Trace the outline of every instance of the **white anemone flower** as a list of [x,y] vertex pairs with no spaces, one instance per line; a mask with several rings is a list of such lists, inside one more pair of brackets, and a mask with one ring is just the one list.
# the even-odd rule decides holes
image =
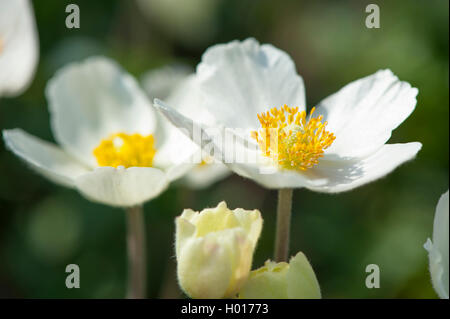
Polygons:
[[[183,175],[191,166],[183,162],[179,146],[165,140],[164,135],[159,128],[156,115],[149,101],[134,78],[121,69],[115,62],[103,57],[93,57],[79,63],[74,63],[62,68],[48,83],[46,90],[53,134],[59,146],[42,140],[19,129],[3,130],[3,136],[7,147],[39,173],[58,184],[76,189],[88,199],[112,206],[129,207],[139,205],[159,195],[168,186],[169,182]],[[178,151],[178,162],[168,160],[175,146]]]
[[[182,114],[188,117],[195,117],[198,122],[205,123],[212,122],[212,117],[210,113],[199,108],[200,103],[200,96],[196,91],[196,87],[193,83],[193,77],[191,69],[186,66],[179,65],[175,66],[166,66],[148,72],[143,76],[142,81],[143,86],[150,97],[166,100],[172,105],[179,107],[177,110]],[[173,142],[179,145],[182,144],[186,147],[190,147],[191,159],[198,162],[185,175],[180,181],[182,183],[193,189],[202,189],[206,188],[230,175],[231,171],[221,162],[209,156],[198,146],[183,134],[180,130],[169,123],[162,121],[166,127],[165,131],[169,133]]]
[[441,299],[449,299],[449,190],[446,193],[442,195],[436,208],[433,229],[433,240],[428,239],[424,246],[429,254],[429,265],[433,287]]
[[39,51],[39,47],[38,38],[32,5],[29,0],[0,0],[0,96],[16,96],[22,93],[28,86],[34,75],[38,59]]
[[[294,63],[287,53],[269,44],[260,45],[256,40],[251,38],[241,42],[237,41],[213,46],[205,52],[197,69],[194,79],[202,98],[198,108],[213,115],[213,120],[208,123],[198,123],[196,116],[186,116],[177,111],[184,101],[178,100],[179,105],[172,107],[170,101],[155,100],[154,105],[176,126],[185,130],[192,139],[201,146],[214,144],[215,156],[219,157],[235,172],[268,188],[277,189],[305,187],[314,191],[332,193],[347,191],[380,178],[394,170],[398,166],[414,157],[421,148],[421,143],[415,142],[409,143],[387,144],[393,130],[411,114],[415,107],[418,90],[407,83],[401,81],[389,70],[382,70],[351,83],[322,101],[307,115],[303,80],[297,73]],[[231,134],[237,143],[222,143],[225,134]],[[245,154],[239,158],[252,158],[246,161],[230,160],[237,154]],[[207,134],[212,125],[219,128],[219,133]],[[195,138],[196,129],[201,130],[202,139]]]

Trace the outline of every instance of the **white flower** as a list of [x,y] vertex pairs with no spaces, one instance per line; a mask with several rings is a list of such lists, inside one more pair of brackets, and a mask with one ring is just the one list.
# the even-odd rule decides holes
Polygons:
[[449,298],[449,190],[446,193],[442,195],[436,208],[433,229],[433,242],[429,238],[423,247],[429,252],[429,264],[432,282],[434,288],[440,298],[447,299]]
[[[168,101],[172,105],[179,106],[178,111],[188,117],[195,117],[198,122],[203,123],[211,122],[213,118],[210,113],[198,108],[200,96],[196,91],[196,86],[193,85],[192,72],[188,67],[182,66],[167,66],[147,72],[142,79],[143,86],[147,93],[153,98],[163,99]],[[222,163],[210,157],[204,152],[194,143],[170,123],[167,123],[165,128],[174,143],[192,146],[192,160],[199,162],[180,180],[191,188],[198,189],[205,188],[222,179],[230,175],[231,171]]]
[[139,87],[135,79],[120,68],[115,62],[103,57],[94,57],[79,63],[73,63],[61,69],[49,82],[46,91],[51,119],[51,128],[60,147],[42,140],[27,133],[20,129],[4,130],[3,135],[7,147],[39,173],[58,184],[78,189],[88,199],[113,206],[121,206],[126,207],[140,204],[159,195],[167,186],[169,182],[183,175],[192,165],[183,163],[183,153],[179,152],[179,162],[168,161],[168,154],[173,153],[172,147],[176,147],[180,151],[180,147],[167,142],[157,124],[156,116],[145,94]]
[[[245,177],[250,178],[268,188],[295,188],[304,187],[321,192],[338,192],[347,191],[382,177],[403,163],[413,158],[421,148],[421,144],[417,142],[402,144],[384,144],[389,140],[392,131],[408,117],[415,108],[418,90],[401,81],[389,70],[383,70],[349,84],[336,93],[320,102],[313,115],[307,117],[305,110],[306,105],[303,81],[296,71],[294,63],[286,53],[268,44],[260,45],[254,38],[240,42],[236,41],[211,47],[205,52],[195,74],[195,82],[202,95],[202,103],[198,106],[211,113],[215,119],[210,123],[197,123],[195,116],[187,118],[158,99],[153,103],[174,125],[187,130],[192,139],[195,130],[200,129],[207,138],[202,141],[194,140],[203,146],[214,142],[216,152],[233,171]],[[275,132],[269,135],[272,144],[263,144],[265,131],[261,127],[261,122],[269,129],[275,127]],[[253,161],[226,161],[234,154],[243,154]],[[238,143],[217,143],[226,134],[232,134]],[[218,126],[222,133],[208,134],[205,124]],[[293,114],[293,118],[288,117],[289,111]]]
[[0,0],[0,96],[16,96],[23,92],[28,86],[34,74],[38,60],[39,50],[38,37],[31,3],[27,0]]

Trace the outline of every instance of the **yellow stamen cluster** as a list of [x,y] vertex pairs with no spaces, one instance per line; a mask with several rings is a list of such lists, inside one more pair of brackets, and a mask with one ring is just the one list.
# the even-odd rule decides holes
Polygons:
[[286,169],[302,170],[303,171],[316,165],[321,157],[323,157],[324,150],[330,146],[335,139],[334,134],[325,130],[327,122],[322,123],[323,118],[322,114],[314,119],[312,116],[316,108],[312,109],[308,119],[307,120],[305,111],[298,112],[298,107],[289,107],[285,105],[279,109],[275,107],[265,113],[258,114],[257,116],[262,127],[259,132],[255,131],[252,132],[252,137],[255,138],[264,156],[271,158],[279,167]]
[[130,135],[125,133],[116,133],[105,139],[100,142],[99,146],[94,149],[93,153],[97,160],[99,166],[106,166],[117,167],[122,166],[126,168],[131,167],[151,167],[156,150],[154,147],[154,139],[153,135],[143,136],[140,134],[134,134]]

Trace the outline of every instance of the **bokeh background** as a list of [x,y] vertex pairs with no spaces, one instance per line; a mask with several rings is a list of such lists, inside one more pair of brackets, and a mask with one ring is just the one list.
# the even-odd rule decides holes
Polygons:
[[[448,0],[371,1],[165,0],[117,0],[77,1],[34,1],[41,53],[37,74],[30,88],[20,98],[0,99],[0,129],[20,127],[46,140],[53,141],[44,91],[47,82],[58,68],[69,62],[100,54],[114,58],[127,70],[139,79],[146,71],[169,64],[196,65],[205,49],[214,44],[252,36],[263,42],[268,42],[290,53],[305,81],[308,103],[310,107],[349,82],[388,67],[402,79],[419,88],[417,109],[393,134],[391,142],[421,141],[423,148],[416,159],[400,167],[383,179],[349,192],[336,195],[321,194],[302,189],[294,191],[291,253],[303,250],[313,264],[325,298],[436,298],[429,279],[427,252],[421,246],[431,234],[435,207],[441,194],[448,189],[449,143]],[[75,191],[56,186],[32,172],[0,143],[0,297],[65,298],[120,298],[124,296],[126,277],[125,216],[123,211],[88,202]],[[176,284],[173,244],[174,218],[186,207],[198,210],[226,199],[230,207],[257,208],[262,212],[265,224],[253,263],[255,269],[272,256],[275,222],[276,194],[236,175],[233,175],[205,190],[196,191],[174,184],[161,196],[145,205],[146,226],[148,234],[148,296],[154,298],[183,298]],[[81,29],[65,28],[65,6],[70,3],[79,4],[81,12]],[[65,266],[71,263],[79,264],[81,271],[81,289],[65,288]],[[381,12],[381,29],[365,28],[365,7],[370,3],[379,4]],[[381,288],[367,290],[365,266],[372,263],[380,265]]]

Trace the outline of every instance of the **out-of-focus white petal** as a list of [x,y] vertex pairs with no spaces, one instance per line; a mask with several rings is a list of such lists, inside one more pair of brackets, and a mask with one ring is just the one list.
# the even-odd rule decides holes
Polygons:
[[261,45],[254,39],[250,38],[241,42],[235,41],[210,47],[203,55],[202,62],[198,65],[196,76],[205,100],[202,108],[211,112],[226,126],[232,128],[255,128],[259,126],[257,114],[282,105],[298,106],[300,111],[305,109],[305,99],[303,79],[297,74],[294,63],[288,54],[268,44]]
[[434,288],[440,298],[447,299],[449,298],[449,191],[441,196],[436,209],[433,228],[433,242],[429,238],[424,246],[429,253],[429,264],[432,282]]
[[87,198],[93,201],[113,206],[128,207],[141,204],[159,195],[168,185],[167,179],[164,173],[159,169],[148,167],[115,168],[111,167],[100,167],[75,179],[75,184],[78,190]]
[[159,126],[156,138],[157,147],[157,151],[153,159],[153,165],[168,172],[168,178],[172,181],[178,179],[191,169],[195,165],[192,158],[200,149],[181,131],[173,126],[166,118],[162,118],[158,123]]
[[200,90],[199,83],[195,75],[191,75],[179,84],[179,85],[175,87],[166,100],[169,105],[176,108],[176,110],[185,116],[195,118],[196,122],[209,126],[216,125],[220,121],[213,112],[213,110],[205,109],[204,104],[204,96]]
[[171,165],[165,168],[164,169],[167,178],[169,182],[175,181],[176,180],[186,175],[195,165],[192,161],[193,160],[188,160],[187,162],[175,163],[171,163]]
[[[152,100],[155,98],[167,100],[184,84],[189,76],[192,72],[187,66],[179,65],[177,66],[166,66],[147,72],[142,78],[142,84],[147,94]],[[188,145],[192,145],[192,142],[176,129],[163,117],[157,114],[158,119],[157,128],[155,132],[156,145],[158,150],[156,157],[156,166],[165,167],[172,165],[173,160],[172,153],[176,153],[175,160],[179,159],[179,153],[177,149],[179,144]],[[182,92],[189,94],[185,94],[184,99],[188,99],[192,94],[189,92]]]
[[173,66],[167,66],[152,70],[145,73],[142,77],[141,83],[144,89],[151,98],[156,98],[164,100],[168,98],[179,85],[182,84],[193,71],[189,67],[182,65],[177,65]]
[[352,158],[345,158],[329,160],[323,158],[317,166],[306,171],[305,174],[311,181],[317,179],[326,180],[326,183],[316,186],[305,186],[310,189],[319,192],[334,193],[347,191],[363,185],[383,177],[400,165],[414,158],[422,146],[421,143],[415,142],[401,144],[387,144],[383,146],[374,154],[364,159]]
[[202,189],[207,187],[218,181],[232,174],[229,168],[223,164],[219,162],[212,162],[214,163],[202,164],[203,165],[198,164],[187,173],[183,181],[190,187],[194,189]]
[[447,292],[448,290],[448,267],[449,255],[448,257],[449,249],[449,191],[448,191],[442,195],[438,203],[436,210],[436,214],[433,227],[433,241],[435,246],[441,251],[443,256],[446,256],[446,262],[444,262],[447,268]]
[[39,45],[33,10],[31,3],[27,0],[2,0],[0,3],[0,96],[15,96],[23,92],[28,86],[34,75],[37,64],[39,52]]
[[[174,180],[184,175],[189,171],[188,176],[185,180],[190,187],[197,188],[203,188],[222,178],[229,174],[228,169],[222,164],[218,164],[213,167],[204,165],[197,167],[202,158],[202,154],[201,149],[184,134],[164,117],[158,123],[159,127],[157,138],[158,150],[154,159],[154,165],[167,171],[169,180]],[[201,98],[194,77],[189,75],[189,69],[186,67],[166,67],[148,72],[144,77],[143,82],[147,92],[151,96],[159,98],[166,98],[169,103],[175,106],[179,112],[187,116],[192,116],[202,123],[212,123],[213,117],[210,113],[200,108]]]
[[400,81],[390,70],[381,70],[374,74],[350,83],[339,91],[320,102],[315,115],[322,114],[328,123],[327,130],[335,133],[336,139],[331,146],[326,150],[326,154],[335,154],[341,157],[365,157],[375,152],[389,140],[392,131],[410,115],[415,107],[418,90],[411,87],[410,83]]
[[186,173],[189,168],[188,165],[184,165],[180,166],[180,164],[189,164],[192,168],[195,164],[192,159],[201,149],[182,131],[176,127],[166,118],[162,117],[158,124],[158,130],[156,138],[157,147],[157,151],[153,160],[155,166],[165,169],[168,169],[172,166],[179,166],[180,169],[184,166],[183,174],[179,174],[173,175],[174,179],[175,179]]
[[[198,146],[180,130],[180,128],[174,126],[168,119],[164,117],[158,123],[160,129],[158,133],[160,144],[154,159],[155,166],[171,170],[169,175],[171,180],[175,179],[183,175],[197,164],[201,162],[202,154],[200,147]],[[171,104],[177,106],[177,111],[188,116],[194,117],[202,123],[212,123],[212,115],[206,111],[202,111],[199,107],[200,99],[197,88],[195,84],[195,80],[192,76],[187,78],[175,88],[169,95],[168,100]],[[176,168],[170,167],[175,165]]]
[[128,134],[137,133],[144,135],[153,134],[156,124],[156,118],[150,103],[145,94],[140,88],[134,78],[121,69],[114,61],[104,57],[94,57],[79,63],[73,63],[63,68],[50,80],[46,90],[50,110],[53,133],[60,144],[71,154],[81,161],[93,167],[97,164],[92,152],[102,139],[108,138],[113,133],[123,132]]
[[204,126],[183,115],[179,112],[162,101],[158,99],[154,99],[153,105],[174,127],[179,129],[182,133],[191,139],[196,144],[202,148],[211,141],[205,137],[205,139],[200,139],[196,136],[196,132],[202,136]]
[[87,172],[86,168],[54,144],[49,143],[27,133],[20,129],[3,130],[3,136],[6,146],[15,154],[31,166],[32,169],[54,182],[61,185],[69,187],[73,187],[73,180],[78,176]]

